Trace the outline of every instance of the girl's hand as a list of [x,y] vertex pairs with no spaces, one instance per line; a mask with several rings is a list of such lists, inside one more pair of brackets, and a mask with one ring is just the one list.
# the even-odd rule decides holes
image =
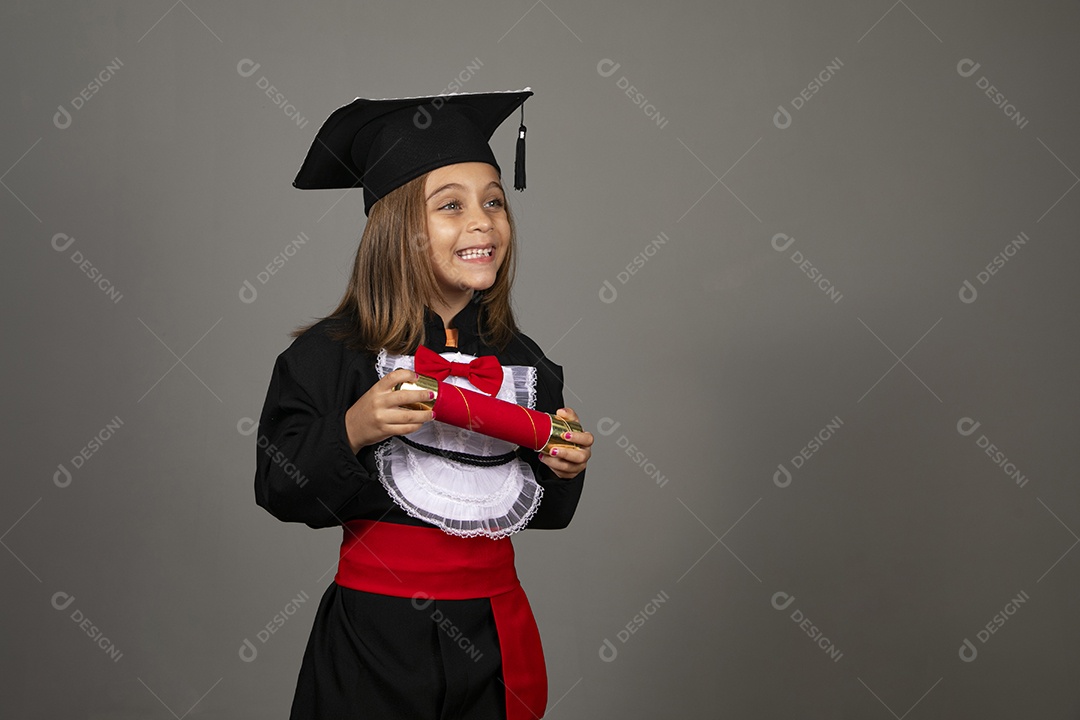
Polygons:
[[355,455],[362,447],[377,443],[391,436],[408,434],[417,430],[425,423],[435,418],[431,410],[411,410],[399,406],[430,400],[434,394],[425,390],[393,390],[393,386],[399,383],[416,381],[417,374],[411,370],[399,368],[386,375],[361,396],[345,413],[346,428],[350,446]]
[[[559,477],[565,479],[574,478],[584,470],[591,455],[591,446],[594,440],[593,435],[588,432],[571,432],[567,440],[580,446],[576,448],[555,447],[550,450],[550,454],[540,454],[540,460],[546,465]],[[572,408],[560,408],[555,415],[564,419],[580,422],[578,416]]]

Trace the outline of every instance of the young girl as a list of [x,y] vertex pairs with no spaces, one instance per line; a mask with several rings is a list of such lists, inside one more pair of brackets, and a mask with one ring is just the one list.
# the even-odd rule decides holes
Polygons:
[[[510,303],[516,237],[499,169],[488,142],[496,127],[532,94],[527,90],[513,93],[464,94],[395,100],[357,100],[334,112],[319,131],[294,185],[302,188],[363,187],[367,220],[346,293],[332,315],[294,333],[295,341],[276,360],[259,426],[259,448],[255,486],[257,503],[282,521],[303,522],[314,528],[343,526],[344,534],[336,577],[322,597],[302,663],[292,706],[292,720],[315,718],[516,720],[544,716],[547,682],[539,633],[514,568],[511,534],[524,528],[566,528],[576,509],[593,438],[589,432],[569,432],[563,439],[573,444],[540,453],[439,422],[432,411],[403,408],[432,399],[428,391],[393,388],[417,378],[417,370],[445,375],[443,382],[576,421],[576,412],[562,406],[562,371],[516,325]],[[519,161],[523,160],[524,125],[519,132]],[[524,186],[523,168],[518,167],[516,186]]]

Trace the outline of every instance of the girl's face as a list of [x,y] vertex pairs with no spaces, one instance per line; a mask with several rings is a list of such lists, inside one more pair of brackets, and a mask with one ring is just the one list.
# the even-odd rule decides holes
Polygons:
[[510,238],[510,229],[505,206],[505,195],[495,168],[487,163],[471,162],[444,166],[430,172],[425,181],[425,201],[429,247],[434,273],[442,291],[451,304],[471,297],[474,291],[487,289],[494,284],[497,272],[505,258]]

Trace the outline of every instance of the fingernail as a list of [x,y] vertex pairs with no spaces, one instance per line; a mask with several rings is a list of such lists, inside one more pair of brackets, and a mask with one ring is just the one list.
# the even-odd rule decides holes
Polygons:
[[572,438],[572,434],[571,432],[567,432],[563,434],[563,438],[567,440],[571,440]]
[[542,460],[544,457],[545,456],[541,453],[538,453],[538,458]]
[[432,420],[435,420],[435,413],[433,409],[432,412]]
[[550,450],[552,456],[557,456],[558,454],[558,448],[552,448],[551,451]]
[[429,399],[435,399],[436,395],[437,394],[433,391],[429,391]]

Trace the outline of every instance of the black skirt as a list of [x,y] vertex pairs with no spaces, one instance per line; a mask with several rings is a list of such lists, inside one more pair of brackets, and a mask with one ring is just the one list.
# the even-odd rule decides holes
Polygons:
[[331,583],[321,599],[303,659],[290,715],[291,720],[506,720],[506,709],[498,637],[489,599],[443,600],[401,598],[355,590]]

